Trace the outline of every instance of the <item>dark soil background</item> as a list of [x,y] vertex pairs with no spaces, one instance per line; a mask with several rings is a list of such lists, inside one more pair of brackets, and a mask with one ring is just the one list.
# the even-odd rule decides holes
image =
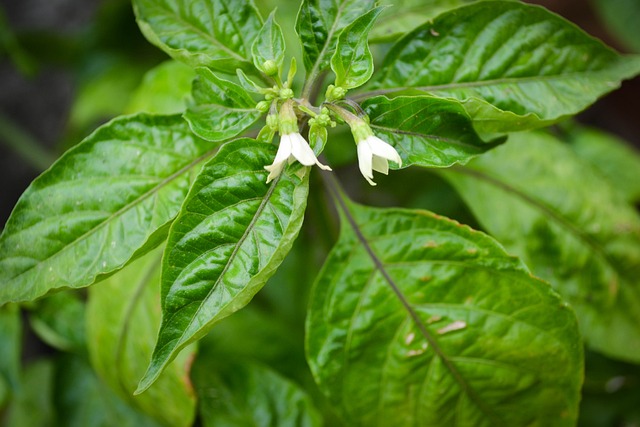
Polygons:
[[[95,66],[97,52],[107,55],[115,52],[128,58],[132,62],[144,62],[150,66],[164,58],[163,54],[145,41],[137,29],[129,0],[0,0],[0,13],[4,12],[6,22],[0,22],[0,180],[2,187],[0,194],[0,228],[4,224],[20,195],[28,185],[41,171],[42,165],[59,156],[65,147],[63,140],[69,137],[69,114],[80,85]],[[579,116],[579,120],[617,134],[640,148],[640,77],[623,83],[621,89],[603,98],[595,105]],[[588,0],[541,0],[528,2],[541,4],[565,17],[609,45],[624,52],[625,48],[609,33]],[[29,162],[6,143],[9,138],[19,144],[31,143],[43,149],[40,162]],[[11,40],[7,28],[15,35],[22,55],[16,66],[16,58],[10,59],[2,50]],[[77,141],[88,134],[89,128]]]

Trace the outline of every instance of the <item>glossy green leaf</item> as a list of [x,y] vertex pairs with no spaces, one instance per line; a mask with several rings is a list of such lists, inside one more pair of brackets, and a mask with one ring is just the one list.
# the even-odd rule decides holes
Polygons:
[[308,174],[301,178],[295,173],[296,169],[285,171],[269,185],[265,183],[267,176],[264,166],[272,162],[276,152],[274,145],[243,139],[225,144],[219,152],[205,167],[195,182],[171,231],[163,260],[162,297],[163,321],[150,366],[137,391],[144,391],[183,347],[201,337],[218,321],[246,305],[274,272],[290,248],[302,224],[308,190]]
[[134,9],[140,29],[149,41],[163,50],[172,57],[194,67],[203,66],[234,75],[237,67],[247,70],[254,70],[251,58],[251,47],[262,26],[262,20],[251,0],[235,0],[231,2],[223,0],[133,0]]
[[68,292],[58,292],[38,301],[31,310],[29,318],[31,327],[40,339],[52,347],[64,351],[73,352],[84,355],[86,351],[85,324],[85,305],[76,293]]
[[189,378],[189,368],[194,355],[194,350],[182,352],[167,368],[156,384],[142,395],[133,396],[138,381],[145,371],[155,343],[155,337],[161,322],[160,301],[160,271],[162,248],[157,249],[137,260],[98,286],[90,288],[87,315],[88,346],[92,364],[97,373],[112,390],[131,405],[168,426],[191,426],[195,412],[195,398]]
[[540,133],[514,134],[510,142],[475,160],[466,168],[453,169],[444,175],[459,191],[480,222],[511,252],[522,257],[536,274],[550,281],[576,311],[586,343],[596,350],[612,357],[640,363],[640,287],[637,279],[640,275],[640,216],[586,162],[582,161],[566,146],[551,136]]
[[[7,395],[19,389],[20,379],[19,377],[21,365],[22,341],[22,323],[20,310],[17,305],[10,304],[0,308],[0,343],[3,343],[0,347],[0,381],[3,381],[7,387],[6,392]],[[0,409],[2,406],[2,399],[0,399]]]
[[198,68],[196,78],[193,83],[192,95],[195,103],[188,108],[184,115],[194,133],[202,138],[212,141],[222,141],[233,137],[241,133],[248,128],[262,116],[261,112],[254,108],[256,103],[244,88],[230,81],[219,78],[210,70],[206,68]]
[[265,73],[271,75],[270,71],[265,66],[265,62],[272,61],[278,70],[278,75],[284,59],[285,45],[284,36],[280,27],[275,21],[275,11],[273,11],[268,18],[252,45],[252,52],[253,62],[256,68]]
[[330,59],[334,53],[337,39],[343,29],[359,17],[372,9],[375,3],[373,0],[303,0],[298,13],[296,24],[296,30],[302,43],[303,59],[304,65],[307,71],[308,87],[320,73],[328,68]]
[[305,427],[322,426],[321,418],[308,395],[296,385],[266,367],[247,360],[233,363],[217,363],[215,354],[205,354],[198,357],[194,366],[193,379],[199,398],[200,416],[204,427],[242,427],[247,426],[266,427],[270,426],[287,427]]
[[578,128],[571,131],[568,136],[571,146],[578,156],[586,160],[606,178],[610,181],[611,185],[628,201],[634,203],[640,202],[640,152],[625,141],[613,135],[595,129],[583,128]]
[[640,3],[636,0],[591,0],[591,3],[595,8],[599,16],[607,26],[607,29],[630,49],[636,52],[640,53],[640,39],[638,36],[638,30],[637,26],[640,21]]
[[68,427],[100,427],[107,426],[130,427],[161,427],[159,423],[130,407],[101,382],[84,359],[76,356],[63,355],[56,362],[52,392],[46,397],[53,399],[55,418],[47,420],[47,426],[56,425]]
[[144,77],[142,82],[134,92],[125,111],[129,114],[134,113],[143,112],[159,114],[173,114],[182,113],[186,108],[186,100],[191,90],[191,85],[194,78],[195,74],[192,68],[178,61],[166,61],[147,72]]
[[480,2],[446,13],[414,30],[391,48],[374,86],[377,94],[413,89],[439,96],[460,100],[474,120],[477,130],[484,134],[521,130],[547,125],[579,112],[594,102],[600,96],[618,87],[623,79],[632,77],[640,72],[640,56],[622,56],[588,35],[572,24],[540,7],[517,2]]
[[471,119],[458,102],[427,96],[387,98],[383,96],[366,99],[362,106],[370,119],[371,128],[377,136],[393,145],[401,156],[404,167],[414,164],[431,167],[447,167],[457,163],[465,163],[470,159],[496,146],[501,142],[484,143],[475,131]]
[[374,67],[373,62],[373,58],[369,49],[368,39],[368,35],[374,23],[384,8],[378,7],[359,17],[346,27],[343,30],[338,38],[336,48],[331,60],[331,68],[336,75],[335,85],[347,89],[357,88],[367,82],[372,76]]
[[53,166],[34,181],[19,200],[0,238],[0,303],[36,299],[52,289],[84,287],[121,268],[132,259],[156,246],[166,235],[169,223],[177,213],[190,185],[190,177],[217,149],[216,145],[195,138],[180,117],[139,115],[119,118],[103,126],[60,158]]
[[442,13],[458,7],[466,5],[477,0],[380,0],[378,4],[392,6],[383,13],[382,18],[372,30],[370,36],[370,42],[375,43],[394,41],[403,35],[413,30],[420,25],[434,18]]
[[349,204],[350,213],[343,225],[339,241],[330,254],[314,286],[307,321],[307,357],[312,371],[321,388],[341,410],[349,426],[476,426],[573,426],[576,422],[582,374],[582,347],[574,314],[559,298],[549,285],[533,277],[518,259],[508,256],[499,244],[490,237],[446,218],[423,211],[366,208]]

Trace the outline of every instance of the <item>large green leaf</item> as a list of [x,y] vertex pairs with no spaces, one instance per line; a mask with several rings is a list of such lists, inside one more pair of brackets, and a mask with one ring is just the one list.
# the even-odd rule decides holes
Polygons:
[[231,2],[223,0],[133,0],[134,9],[139,27],[150,42],[162,49],[173,58],[184,62],[194,67],[203,66],[234,75],[237,67],[249,71],[254,70],[251,58],[251,46],[262,26],[262,20],[251,0],[235,0]]
[[190,185],[190,175],[216,151],[217,145],[196,139],[180,117],[139,115],[116,119],[100,128],[60,158],[53,166],[34,181],[19,200],[0,238],[0,303],[36,299],[52,289],[81,287],[90,285],[103,276],[121,268],[132,259],[156,246],[166,235],[169,223],[177,213]]
[[371,43],[375,43],[394,41],[403,35],[413,30],[420,25],[444,12],[466,5],[477,0],[380,0],[379,4],[392,6],[384,12],[380,21],[373,29],[370,36]]
[[513,134],[512,141],[475,160],[466,168],[455,169],[443,174],[460,192],[478,219],[509,251],[522,257],[536,274],[550,281],[575,309],[587,344],[598,351],[614,357],[638,363],[640,359],[640,282],[640,216],[586,162],[582,161],[567,147],[553,137],[541,133]]
[[189,378],[189,367],[194,355],[194,351],[182,352],[166,370],[164,375],[145,394],[133,396],[139,379],[144,374],[155,343],[155,337],[161,322],[160,301],[160,271],[162,248],[158,249],[137,260],[98,286],[90,288],[87,315],[88,346],[92,364],[98,374],[112,390],[131,405],[168,426],[191,426],[195,413],[195,398]]
[[373,58],[369,49],[368,40],[368,34],[379,15],[383,11],[383,7],[378,7],[359,17],[346,27],[343,30],[338,38],[336,48],[331,60],[331,68],[336,75],[335,85],[347,89],[355,88],[362,85],[368,81],[373,73]]
[[439,96],[459,99],[476,122],[476,128],[482,133],[504,132],[536,127],[552,123],[582,110],[591,104],[600,96],[618,87],[621,80],[640,73],[640,56],[622,56],[586,34],[572,24],[540,7],[516,2],[479,2],[446,13],[414,30],[391,48],[374,86],[377,94],[412,89],[426,92]]
[[243,427],[247,426],[266,427],[270,426],[287,427],[310,427],[322,425],[321,419],[309,396],[296,385],[266,367],[247,360],[233,363],[216,362],[216,354],[202,354],[194,363],[193,379],[199,398],[200,416],[204,427]]
[[186,100],[191,90],[192,82],[195,76],[194,69],[180,62],[171,60],[160,64],[145,74],[142,82],[135,91],[132,96],[125,111],[129,113],[145,112],[159,114],[175,114],[182,113],[186,108]]
[[567,136],[573,150],[582,158],[586,160],[606,177],[617,191],[622,194],[625,199],[633,203],[640,202],[640,153],[629,144],[618,137],[595,129],[585,128],[577,128],[571,130]]
[[371,0],[303,0],[296,20],[296,30],[302,43],[303,59],[304,65],[307,71],[307,81],[305,92],[310,91],[311,86],[318,75],[329,67],[329,62],[334,53],[337,39],[343,29],[359,17],[373,8],[375,1]]
[[241,133],[258,120],[263,113],[253,107],[257,104],[242,87],[230,81],[219,78],[209,68],[198,68],[196,78],[193,83],[193,88],[192,92],[195,104],[190,106],[184,116],[196,135],[211,141],[219,141],[231,138]]
[[371,127],[378,136],[395,146],[403,161],[403,166],[418,165],[432,167],[447,167],[457,163],[465,163],[470,159],[496,146],[500,142],[484,143],[474,130],[471,119],[458,102],[429,96],[401,97],[390,99],[384,96],[366,99],[362,106],[369,117]]
[[549,285],[533,277],[519,260],[507,255],[500,245],[489,237],[451,220],[427,212],[395,209],[377,209],[349,205],[339,241],[330,254],[314,286],[307,322],[307,356],[312,371],[319,385],[341,411],[350,426],[395,426],[574,426],[576,421],[582,373],[582,348],[574,314],[559,298]]
[[246,305],[274,272],[290,248],[302,224],[308,190],[308,174],[301,177],[290,168],[270,184],[266,184],[267,173],[263,168],[273,160],[276,150],[274,146],[247,139],[242,139],[224,145],[219,152],[205,167],[195,182],[171,231],[163,260],[162,297],[163,320],[150,366],[137,391],[144,391],[183,347],[201,337],[218,321]]

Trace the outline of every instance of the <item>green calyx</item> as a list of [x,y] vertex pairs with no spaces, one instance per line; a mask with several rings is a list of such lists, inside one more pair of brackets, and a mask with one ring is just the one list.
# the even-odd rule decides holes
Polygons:
[[278,118],[278,126],[280,134],[283,135],[295,133],[299,132],[298,124],[298,120],[296,115],[293,109],[293,102],[290,100],[284,102],[280,110]]

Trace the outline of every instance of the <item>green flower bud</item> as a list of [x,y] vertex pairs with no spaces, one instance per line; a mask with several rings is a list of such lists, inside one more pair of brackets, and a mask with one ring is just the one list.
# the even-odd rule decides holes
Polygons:
[[277,74],[279,70],[277,69],[279,68],[275,61],[271,60],[266,60],[262,65],[262,71],[267,75],[271,76]]
[[270,107],[270,103],[267,101],[261,101],[256,104],[255,109],[256,109],[264,113],[268,111]]
[[279,97],[284,100],[293,98],[294,94],[293,90],[289,88],[282,88],[279,92]]

